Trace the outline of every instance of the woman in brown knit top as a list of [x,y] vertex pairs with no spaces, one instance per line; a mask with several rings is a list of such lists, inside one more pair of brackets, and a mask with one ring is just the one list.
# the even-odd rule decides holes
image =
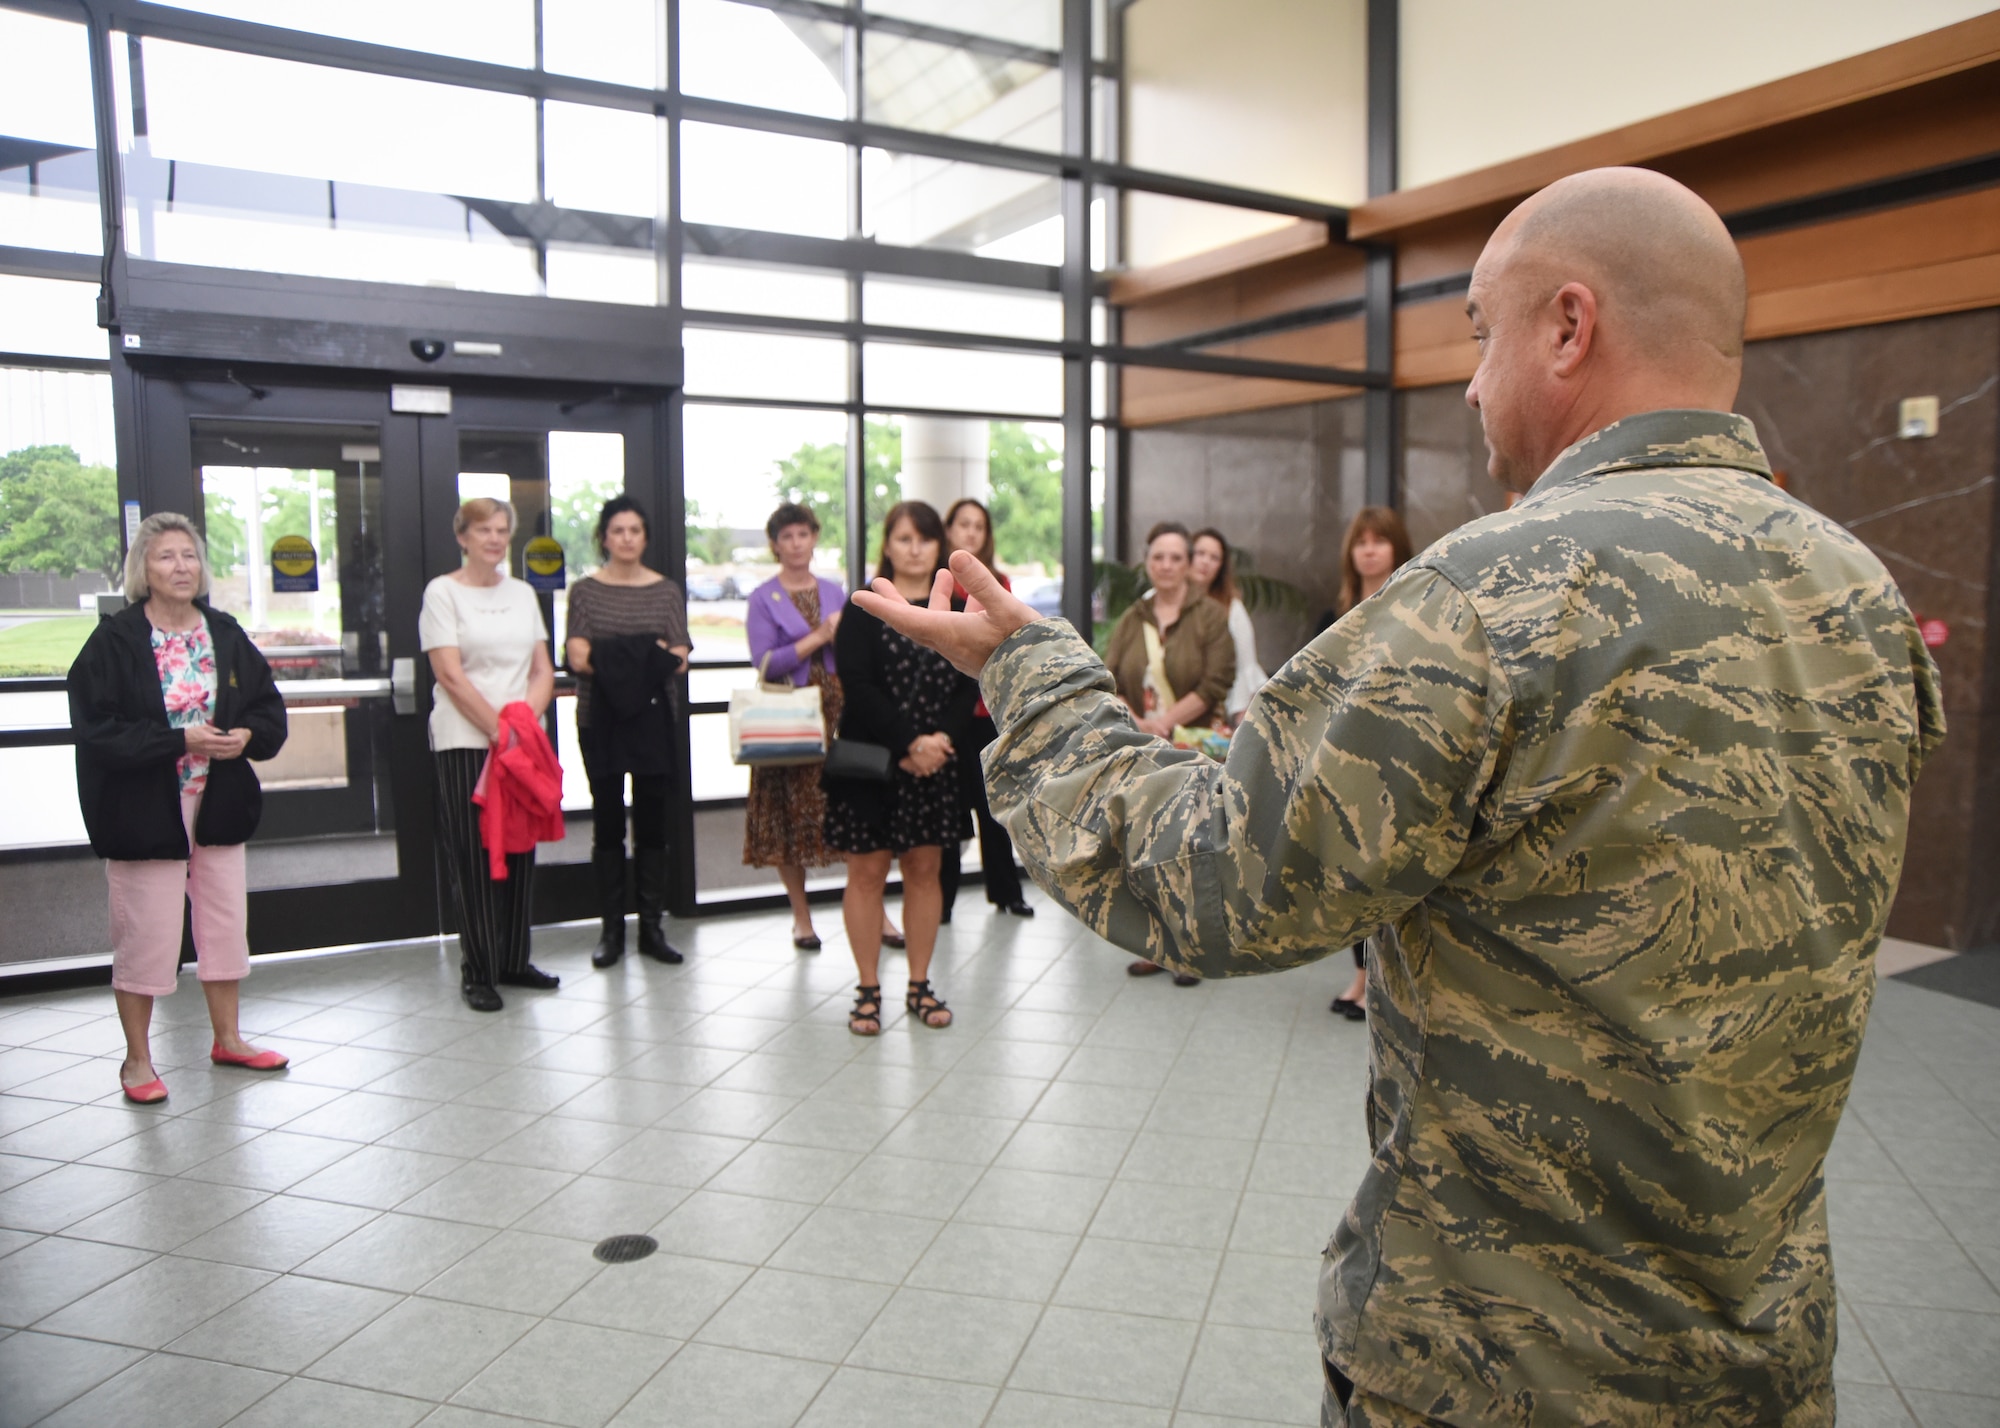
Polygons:
[[[683,957],[664,937],[668,772],[671,750],[663,725],[671,710],[671,674],[684,670],[691,650],[684,595],[679,585],[642,563],[651,532],[644,511],[628,496],[619,496],[603,504],[595,535],[606,565],[576,583],[569,594],[565,648],[568,665],[578,678],[577,727],[593,802],[593,867],[601,920],[601,938],[591,960],[600,969],[617,963],[625,949],[626,865],[625,776],[632,778],[632,862],[639,914],[639,950],[643,956],[675,964]],[[598,707],[599,660],[652,659],[644,677],[649,684],[659,674],[654,702],[657,722],[640,738],[612,738],[613,716]]]

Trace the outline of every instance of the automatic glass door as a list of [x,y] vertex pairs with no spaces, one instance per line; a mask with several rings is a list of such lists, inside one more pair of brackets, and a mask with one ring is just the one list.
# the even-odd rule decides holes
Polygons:
[[248,849],[251,946],[263,952],[429,935],[440,928],[427,751],[416,682],[416,610],[424,565],[418,419],[390,412],[386,391],[289,388],[147,378],[148,509],[184,510],[203,530],[209,550],[212,605],[236,618],[271,665],[287,707],[291,733],[281,754],[257,768],[265,791],[264,817]]

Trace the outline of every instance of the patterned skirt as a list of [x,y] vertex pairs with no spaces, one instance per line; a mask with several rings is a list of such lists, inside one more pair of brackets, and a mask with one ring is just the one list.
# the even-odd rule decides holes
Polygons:
[[[825,796],[821,786],[821,765],[815,764],[752,770],[746,812],[743,864],[762,868],[790,864],[816,868],[839,861],[841,855],[827,848],[824,841]],[[843,702],[839,677],[825,673],[815,662],[810,671],[809,681],[820,689],[823,716],[830,736],[838,728]]]

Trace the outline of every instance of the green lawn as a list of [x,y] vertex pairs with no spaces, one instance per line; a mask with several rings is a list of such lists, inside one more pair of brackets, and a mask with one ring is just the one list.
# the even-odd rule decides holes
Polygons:
[[76,614],[37,620],[0,629],[0,677],[64,675],[98,620],[95,614]]

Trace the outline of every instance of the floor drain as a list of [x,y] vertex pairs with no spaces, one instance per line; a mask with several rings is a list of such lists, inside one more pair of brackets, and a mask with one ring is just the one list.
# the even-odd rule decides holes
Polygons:
[[624,1234],[610,1237],[597,1244],[593,1252],[596,1258],[603,1262],[612,1264],[632,1262],[650,1256],[658,1249],[658,1242],[650,1236],[639,1234]]

